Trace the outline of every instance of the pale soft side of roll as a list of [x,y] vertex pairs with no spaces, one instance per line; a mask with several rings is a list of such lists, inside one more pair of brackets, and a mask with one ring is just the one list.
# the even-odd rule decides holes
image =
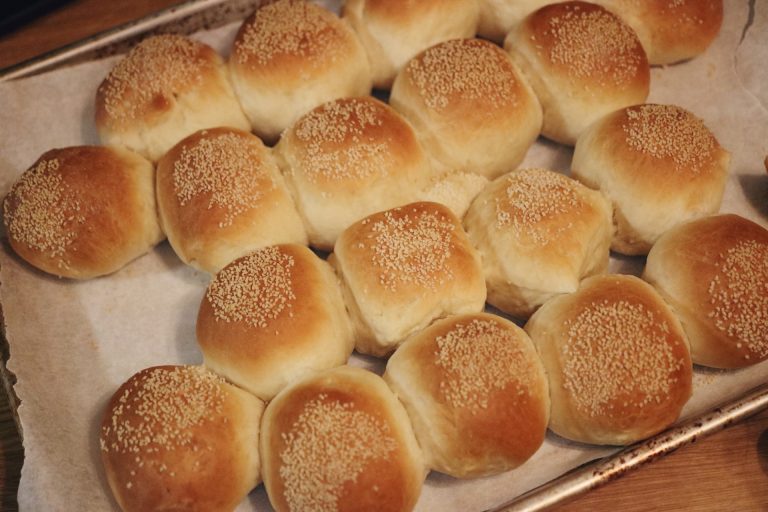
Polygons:
[[448,207],[459,220],[463,218],[473,200],[490,182],[486,177],[470,172],[452,172],[448,171],[435,177],[429,185],[419,195],[419,201],[440,203]]
[[452,39],[474,37],[479,17],[479,6],[476,0],[348,0],[343,5],[342,17],[347,20],[356,32],[366,50],[372,69],[374,87],[381,89],[389,89],[396,75],[406,62],[418,53],[440,42]]
[[11,246],[21,258],[42,271],[61,277],[85,279],[113,273],[148,251],[163,238],[157,217],[155,198],[154,169],[151,163],[141,156],[125,149],[96,146],[73,146],[47,151],[17,179],[3,202],[4,227]]
[[692,392],[692,363],[687,340],[677,317],[654,288],[637,277],[626,275],[602,275],[585,279],[576,293],[556,297],[547,302],[531,318],[524,327],[536,346],[545,368],[549,381],[551,404],[550,429],[560,436],[580,442],[605,445],[625,445],[646,438],[664,430],[675,422]]
[[132,376],[115,392],[104,413],[99,435],[101,457],[109,485],[117,502],[124,512],[141,512],[165,510],[182,510],[194,512],[232,511],[260,481],[260,460],[257,442],[264,405],[260,400],[201,367],[189,366],[160,366],[145,369]]
[[445,170],[476,173],[491,179],[516,168],[540,133],[542,122],[542,111],[533,91],[506,53],[493,43],[478,39],[457,39],[438,44],[422,52],[409,61],[395,79],[390,98],[390,104],[407,118],[414,127],[425,149]]
[[364,369],[346,366],[333,369],[295,383],[275,397],[265,410],[260,441],[264,483],[271,503],[277,512],[298,511],[351,512],[374,510],[385,512],[406,512],[412,510],[420,494],[426,472],[422,454],[403,406],[379,376]]
[[519,318],[527,318],[545,301],[558,294],[575,292],[582,278],[605,271],[609,260],[609,249],[613,233],[611,204],[603,195],[559,173],[543,169],[524,169],[507,174],[495,180],[476,197],[464,219],[464,225],[470,239],[481,254],[488,291],[488,302],[503,311]]
[[237,100],[227,75],[226,65],[214,49],[205,44],[180,35],[166,34],[147,38],[136,46],[114,66],[97,90],[95,106],[95,123],[101,142],[107,145],[123,146],[155,161],[181,139],[201,129],[219,126],[229,126],[249,131],[250,125]]
[[702,218],[681,225],[668,231],[660,237],[649,253],[643,277],[657,288],[672,306],[679,317],[690,341],[693,361],[698,364],[721,368],[738,368],[752,365],[768,359],[768,229],[733,213]]
[[286,244],[263,248],[235,260],[218,273],[208,287],[200,305],[196,327],[197,340],[202,352],[205,365],[262,399],[269,400],[288,384],[308,374],[346,363],[353,349],[352,329],[335,274],[329,265],[304,246]]
[[346,303],[356,329],[356,348],[359,352],[380,356],[390,353],[408,336],[422,329],[438,318],[452,314],[479,312],[483,309],[486,297],[486,288],[479,254],[471,245],[459,221],[447,207],[436,203],[419,202],[374,214],[352,225],[340,235],[330,259],[341,279]]
[[624,19],[636,32],[646,51],[650,64],[655,65],[671,64],[698,56],[708,48],[720,32],[723,19],[723,0],[594,0]]
[[562,144],[573,145],[580,134],[593,122],[615,110],[644,102],[650,90],[650,69],[645,52],[635,32],[617,16],[600,6],[585,2],[571,1],[546,6],[534,12],[512,30],[503,45],[529,81],[543,108],[543,120],[542,135]]
[[495,315],[479,313],[447,317],[409,338],[390,358],[383,377],[404,404],[413,424],[417,438],[430,468],[460,478],[478,477],[501,473],[519,466],[529,459],[541,446],[547,429],[550,405],[547,379],[542,364],[528,335],[512,322]]
[[247,132],[230,128],[216,128],[197,132],[182,140],[160,159],[157,168],[157,196],[160,218],[171,245],[182,261],[194,267],[213,274],[238,257],[258,248],[281,243],[307,244],[306,231],[275,160],[270,151],[259,138]]
[[411,126],[401,115],[384,103],[372,97],[359,97],[336,100],[322,105],[303,116],[286,131],[275,149],[281,166],[307,230],[311,246],[330,251],[341,232],[355,222],[370,214],[419,200],[422,193],[437,177]]
[[253,132],[268,143],[274,143],[283,131],[304,114],[320,104],[339,98],[369,94],[372,86],[371,72],[366,52],[355,33],[345,20],[341,20],[333,13],[314,3],[303,0],[279,0],[266,2],[244,21],[235,38],[229,60],[229,68],[234,90],[251,124]]
[[615,112],[594,123],[579,139],[575,147],[571,171],[573,176],[590,187],[601,190],[613,204],[616,230],[612,250],[629,255],[647,254],[659,236],[679,223],[716,213],[720,208],[729,171],[730,153],[721,147],[715,137],[702,120],[686,110],[673,105],[648,104],[630,107]]
[[511,29],[531,13],[547,4],[555,3],[551,0],[478,0],[480,11],[477,34],[482,37],[501,44]]

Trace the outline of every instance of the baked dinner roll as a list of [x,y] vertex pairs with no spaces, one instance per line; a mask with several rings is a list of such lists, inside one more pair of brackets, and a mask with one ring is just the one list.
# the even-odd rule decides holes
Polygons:
[[247,132],[229,128],[215,128],[197,132],[182,140],[160,159],[157,168],[157,196],[160,218],[171,245],[179,257],[186,263],[204,271],[215,273],[236,258],[256,248],[281,243],[307,244],[306,232],[276,163],[270,151],[259,138]]
[[277,512],[292,511],[356,512],[363,511],[399,512],[411,510],[418,499],[426,473],[423,458],[405,410],[380,377],[366,370],[346,366],[333,369],[298,382],[281,392],[268,406],[265,412],[260,440],[264,482],[270,501]]
[[142,370],[134,375],[118,389],[111,399],[103,417],[100,433],[101,455],[109,485],[117,502],[124,512],[141,512],[179,510],[203,512],[214,511],[232,511],[260,481],[260,463],[257,440],[264,405],[260,400],[201,367],[189,366],[159,366]]
[[342,15],[350,24],[356,32],[366,50],[372,68],[373,84],[376,88],[389,89],[397,73],[409,59],[421,51],[439,42],[451,39],[474,37],[479,15],[479,7],[476,0],[348,0],[344,3]]
[[471,245],[458,220],[448,208],[436,203],[419,202],[374,214],[354,224],[342,233],[329,260],[341,278],[345,301],[355,327],[356,350],[362,353],[382,356],[391,352],[408,336],[424,328],[439,317],[455,314],[479,312],[484,308],[486,290],[479,253]]
[[723,0],[594,0],[594,3],[601,4],[621,17],[635,30],[646,51],[650,64],[658,65],[669,64],[694,57],[704,52],[716,37],[720,30],[723,18]]
[[61,277],[85,279],[112,273],[148,251],[163,238],[157,219],[154,184],[154,170],[151,163],[139,155],[124,149],[95,146],[74,146],[47,151],[18,178],[3,202],[4,227],[11,247],[25,261],[43,271]]
[[95,123],[101,142],[108,145],[124,146],[155,161],[182,138],[200,129],[218,126],[228,126],[248,130],[250,125],[236,99],[228,78],[224,62],[214,49],[205,44],[180,35],[166,34],[147,38],[136,46],[112,68],[97,90],[95,110]]
[[301,0],[278,0],[265,3],[244,21],[235,38],[229,60],[229,66],[234,89],[255,133],[269,143],[275,142],[281,133],[304,113],[325,102],[338,98],[368,94],[372,87],[370,66],[364,49],[353,30],[333,13],[314,3]]
[[755,364],[768,358],[768,230],[753,222],[733,214],[698,219],[673,228],[660,237],[649,253],[643,278],[652,283],[672,306],[679,317],[690,341],[693,363],[720,368],[737,368]]
[[478,0],[480,11],[477,32],[479,36],[493,41],[500,44],[512,28],[519,23],[528,15],[539,8],[554,2],[550,0]]
[[352,332],[336,277],[329,265],[304,246],[287,244],[259,249],[230,263],[210,283],[202,300],[197,319],[196,333],[206,366],[264,400],[269,400],[289,383],[306,374],[346,363],[353,349]]
[[577,441],[596,444],[625,445],[646,438],[663,430],[675,422],[692,392],[692,364],[687,341],[679,321],[669,307],[652,287],[638,278],[627,275],[602,275],[585,279],[577,292],[553,298],[545,304],[531,317],[525,328],[536,346],[548,376],[551,401],[550,429],[560,436]]
[[609,259],[609,249],[612,237],[612,208],[604,196],[559,173],[542,169],[527,169],[509,173],[495,180],[476,197],[464,219],[464,225],[470,240],[481,254],[488,291],[488,302],[502,311],[521,318],[527,318],[539,306],[554,295],[576,291],[582,278],[606,270]]
[[572,175],[590,187],[601,190],[613,204],[616,230],[612,250],[629,255],[646,254],[661,234],[679,223],[718,212],[720,207],[728,174],[730,154],[721,147],[714,136],[701,120],[689,112],[677,106],[648,104],[629,107],[610,114],[592,125],[577,141],[572,162]]
[[489,184],[489,180],[483,176],[469,172],[449,172],[435,177],[432,182],[420,195],[420,201],[435,202],[447,206],[459,219],[463,218],[473,199]]
[[550,407],[547,380],[542,364],[531,341],[525,332],[513,323],[496,315],[479,313],[448,317],[409,338],[390,358],[383,377],[404,404],[429,467],[459,478],[484,476],[499,473],[519,466],[534,454],[542,444],[547,428]]
[[392,88],[390,104],[412,123],[426,151],[450,171],[469,171],[491,178],[512,170],[521,162],[528,149],[539,135],[542,119],[541,108],[531,89],[502,49],[490,42],[478,39],[458,39],[437,44],[412,58],[399,73]]
[[543,135],[562,144],[573,145],[581,132],[594,121],[617,109],[644,102],[648,96],[650,83],[650,69],[645,53],[634,31],[617,16],[597,5],[578,1],[571,1],[546,6],[534,12],[512,30],[505,40],[504,46],[531,84],[543,108]]
[[330,250],[341,232],[350,225],[369,214],[418,200],[421,191],[429,185],[433,177],[429,162],[411,127],[399,114],[384,103],[371,97],[361,97],[336,100],[322,105],[303,116],[285,132],[276,148],[288,184],[291,189],[308,233],[310,244],[319,249]]

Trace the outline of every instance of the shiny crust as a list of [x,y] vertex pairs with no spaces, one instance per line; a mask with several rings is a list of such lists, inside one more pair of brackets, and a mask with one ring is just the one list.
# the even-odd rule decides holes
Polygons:
[[692,392],[692,366],[687,340],[679,321],[658,293],[649,285],[638,278],[626,275],[605,275],[587,278],[575,293],[554,298],[542,306],[524,326],[536,346],[548,375],[552,402],[550,429],[560,436],[585,443],[623,445],[648,437],[665,429],[676,420]]
[[[594,124],[580,137],[576,145],[572,162],[572,175],[590,187],[600,189],[614,204],[614,222],[617,228],[612,246],[613,250],[629,255],[646,254],[661,234],[682,222],[715,213],[719,210],[728,174],[730,154],[720,146],[714,136],[697,117],[681,108],[671,105],[649,105],[629,107],[610,114]],[[633,138],[633,133],[638,133],[637,142]]]
[[[290,503],[296,504],[294,510],[353,511],[362,510],[407,511],[413,508],[419,496],[426,473],[423,459],[405,410],[380,377],[360,368],[340,367],[297,382],[278,395],[269,405],[265,412],[260,443],[263,465],[263,478],[270,501],[278,512],[291,510]],[[305,428],[307,415],[316,420],[312,429]],[[289,486],[286,481],[300,478],[302,486]]]
[[[144,369],[134,375],[116,391],[106,408],[101,427],[101,455],[108,481],[116,500],[124,512],[145,512],[151,510],[185,510],[193,512],[232,511],[260,481],[260,461],[256,442],[264,406],[260,400],[216,377],[206,377],[203,368],[163,366]],[[191,394],[172,397],[173,391],[152,389],[158,382],[186,391],[196,390],[194,398]],[[191,403],[211,408],[186,414]],[[146,435],[137,438],[125,437],[131,429]],[[170,422],[159,426],[155,419],[159,416]],[[178,376],[174,378],[157,379],[158,374]],[[122,449],[122,444],[133,439],[128,449]]]
[[344,2],[341,14],[355,30],[367,52],[372,68],[374,88],[389,89],[397,73],[407,61],[418,53],[437,43],[451,39],[474,37],[479,15],[479,8],[476,0],[421,0],[417,2],[410,0],[352,0]]
[[154,189],[154,171],[151,163],[135,153],[123,149],[94,146],[74,146],[47,151],[18,179],[4,200],[4,224],[11,246],[18,255],[32,265],[45,272],[62,277],[85,279],[112,273],[148,251],[163,238],[157,219]]
[[698,364],[721,368],[741,368],[768,359],[768,281],[768,231],[758,224],[733,214],[726,214],[703,218],[680,225],[662,235],[649,253],[643,277],[655,287],[670,303],[679,317],[690,341],[693,361]]
[[406,117],[414,127],[426,151],[447,171],[473,172],[491,179],[518,166],[539,134],[542,123],[541,107],[531,88],[506,53],[491,42],[478,39],[462,39],[443,42],[422,52],[409,61],[396,77],[390,98],[391,105]]
[[540,102],[544,111],[542,135],[564,144],[573,145],[581,132],[593,122],[616,109],[644,102],[648,95],[650,86],[650,68],[644,51],[635,33],[618,17],[602,7],[586,2],[571,1],[546,6],[534,12],[510,31],[503,45],[530,83]]
[[157,163],[157,195],[160,218],[171,245],[182,261],[194,267],[213,274],[238,257],[257,248],[280,243],[307,244],[307,236],[302,222],[271,152],[256,136],[244,131],[228,128],[216,128],[197,132],[179,142]]
[[[196,327],[197,340],[207,366],[262,399],[269,400],[288,384],[307,374],[346,363],[353,349],[352,329],[344,306],[336,277],[330,266],[305,247],[291,244],[270,247],[260,250],[274,252],[274,256],[259,258],[242,257],[228,265],[214,279],[200,305]],[[224,293],[257,292],[244,300],[269,304],[249,318],[240,308],[246,307],[236,297]],[[269,279],[274,274],[286,275],[286,280]],[[219,286],[222,291],[211,292],[213,286]],[[272,284],[273,289],[263,289]]]
[[439,321],[408,339],[390,358],[383,377],[406,407],[428,464],[433,469],[460,478],[477,477],[500,473],[519,466],[537,451],[544,439],[549,417],[549,396],[547,379],[535,348],[525,332],[511,322],[495,315],[479,313],[454,316]]
[[448,315],[481,311],[485,303],[486,289],[479,255],[470,243],[458,220],[447,207],[436,203],[419,202],[371,215],[352,225],[340,235],[330,260],[341,280],[347,306],[356,328],[356,349],[361,352],[381,356],[391,352],[409,335],[425,327],[437,318]]

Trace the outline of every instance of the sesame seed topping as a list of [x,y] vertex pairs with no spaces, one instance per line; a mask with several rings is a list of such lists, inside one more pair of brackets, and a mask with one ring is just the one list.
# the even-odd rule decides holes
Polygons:
[[342,57],[338,42],[344,38],[339,25],[332,23],[334,16],[318,5],[302,0],[279,0],[265,5],[258,9],[246,23],[234,44],[233,56],[241,63],[255,66],[264,66],[285,55],[303,57],[301,66],[320,67],[327,62],[319,57],[326,57],[334,61]]
[[448,217],[439,212],[413,209],[414,215],[403,215],[408,207],[383,212],[381,220],[366,224],[372,251],[372,264],[379,272],[379,284],[390,292],[397,292],[400,285],[406,284],[419,286],[433,290],[454,278],[453,272],[448,266],[448,262],[455,249],[454,234],[456,226]]
[[516,393],[526,394],[531,391],[523,384],[534,381],[533,372],[524,352],[509,328],[504,328],[495,321],[474,319],[468,323],[458,323],[446,334],[437,338],[436,364],[445,369],[445,377],[440,383],[440,391],[447,402],[456,408],[487,409],[490,392],[494,390],[503,390],[512,384],[516,384]]
[[102,85],[105,110],[113,122],[118,121],[128,121],[138,118],[148,111],[156,109],[159,104],[175,102],[175,97],[180,90],[185,90],[202,82],[202,73],[210,64],[201,53],[202,44],[178,35],[165,34],[148,38],[137,45],[110,71]]
[[718,145],[713,135],[701,120],[682,108],[671,105],[658,105],[646,104],[626,109],[626,119],[623,125],[627,145],[634,150],[656,159],[672,159],[676,170],[688,170],[696,174],[701,173]]
[[13,186],[3,205],[4,216],[9,235],[12,239],[42,253],[46,253],[52,258],[59,258],[58,267],[67,269],[69,265],[65,256],[70,245],[76,240],[78,231],[77,224],[85,223],[84,210],[75,193],[64,182],[59,171],[60,163],[58,159],[42,159],[24,173]]
[[300,119],[295,126],[296,137],[305,144],[306,149],[301,158],[301,167],[308,180],[315,183],[321,179],[330,180],[362,179],[374,175],[385,175],[389,166],[390,157],[388,149],[389,141],[376,136],[371,129],[382,126],[386,108],[374,100],[358,99],[343,99],[327,103],[311,111]]
[[480,40],[467,39],[447,41],[432,47],[407,63],[406,69],[409,79],[416,87],[428,107],[438,112],[447,110],[449,106],[458,99],[476,102],[482,101],[490,107],[514,106],[517,101],[516,90],[517,80],[513,67],[505,53],[490,43]]
[[716,266],[718,272],[712,280],[709,287],[709,301],[712,309],[709,314],[717,328],[735,341],[738,348],[744,348],[745,358],[749,359],[751,353],[761,359],[768,357],[768,243],[751,240],[742,240],[719,256]]
[[510,230],[517,238],[532,241],[538,245],[543,246],[556,242],[558,235],[570,226],[558,222],[550,226],[548,221],[564,216],[568,216],[583,206],[583,201],[578,192],[578,183],[558,173],[541,169],[525,169],[510,173],[505,179],[506,187],[502,195],[496,197],[496,227]]
[[684,367],[684,362],[676,358],[668,338],[670,329],[667,320],[641,303],[622,300],[611,302],[605,300],[589,304],[575,317],[567,321],[567,337],[561,347],[561,357],[563,362],[564,388],[570,392],[572,400],[577,409],[593,417],[609,414],[618,401],[624,400],[624,406],[643,407],[660,402],[669,396],[677,381],[674,373]]
[[310,510],[318,512],[332,512],[337,510],[337,505],[346,483],[355,481],[367,464],[373,461],[387,458],[397,447],[388,425],[372,415],[354,408],[353,403],[329,399],[327,395],[323,394],[307,403],[296,421],[287,432],[281,435],[286,448],[280,454],[279,474],[284,481],[285,495],[290,510]]
[[291,315],[295,295],[293,285],[293,269],[295,265],[295,259],[276,246],[257,250],[231,263],[219,272],[209,286],[206,295],[217,321],[232,322],[244,322],[252,326],[264,329],[268,327],[270,321],[277,319],[285,310]]
[[183,206],[199,195],[208,194],[208,209],[219,208],[226,210],[224,218],[219,224],[219,228],[231,225],[237,216],[253,208],[258,202],[265,188],[272,189],[274,185],[263,166],[263,156],[258,145],[233,133],[226,133],[212,137],[199,139],[193,146],[184,146],[173,168],[173,178],[174,188],[180,205]]

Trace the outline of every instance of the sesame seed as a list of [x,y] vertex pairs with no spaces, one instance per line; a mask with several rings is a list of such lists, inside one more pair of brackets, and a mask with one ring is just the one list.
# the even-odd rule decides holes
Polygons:
[[291,313],[295,296],[293,285],[293,271],[295,264],[294,258],[276,246],[257,250],[231,263],[218,273],[209,286],[206,295],[217,321],[232,322],[244,322],[252,326],[264,329],[268,327],[270,321],[278,318],[283,312]]
[[320,394],[317,398],[306,403],[298,418],[282,436],[285,447],[279,456],[281,464],[278,472],[284,481],[285,497],[290,510],[311,510],[317,512],[332,512],[337,510],[337,505],[346,483],[355,482],[367,464],[373,461],[387,458],[397,447],[388,425],[369,413],[355,409],[354,403],[328,399],[328,395]]

